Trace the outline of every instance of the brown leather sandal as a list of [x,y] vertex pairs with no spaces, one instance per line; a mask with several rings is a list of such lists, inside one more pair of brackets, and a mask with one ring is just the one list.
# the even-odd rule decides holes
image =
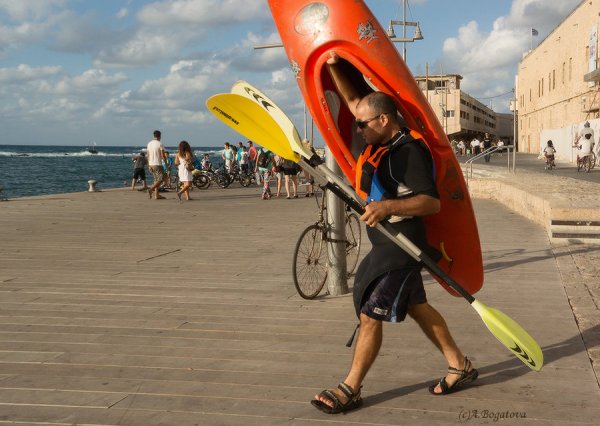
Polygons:
[[338,385],[338,388],[348,399],[346,403],[342,403],[336,395],[331,390],[324,390],[318,395],[324,397],[334,403],[333,407],[328,405],[321,401],[316,399],[311,401],[311,404],[321,411],[322,411],[328,414],[336,414],[349,411],[358,408],[362,405],[362,399],[360,395],[360,389],[355,393],[352,388],[343,382]]
[[[469,371],[472,366],[471,361],[465,356],[465,367],[461,370],[452,367],[448,367],[448,373],[458,375],[459,379],[449,387],[444,376],[438,381],[440,382],[434,384],[429,387],[429,392],[435,395],[446,395],[460,390],[463,386],[476,380],[478,376],[478,371],[473,368]],[[440,384],[441,392],[435,392],[435,387]]]

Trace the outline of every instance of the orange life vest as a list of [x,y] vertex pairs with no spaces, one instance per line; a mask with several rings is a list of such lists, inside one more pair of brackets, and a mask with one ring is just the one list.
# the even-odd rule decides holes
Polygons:
[[357,193],[362,199],[366,201],[367,197],[370,193],[374,175],[381,160],[385,153],[399,145],[398,142],[404,139],[403,143],[409,142],[415,140],[420,140],[423,145],[422,136],[418,132],[404,128],[401,134],[401,136],[387,144],[378,146],[368,145],[364,148],[357,160],[355,172],[355,189]]
[[390,149],[388,145],[381,145],[375,146],[371,145],[367,145],[358,158],[355,171],[356,175],[355,178],[356,192],[365,202],[371,190],[372,179],[382,157]]

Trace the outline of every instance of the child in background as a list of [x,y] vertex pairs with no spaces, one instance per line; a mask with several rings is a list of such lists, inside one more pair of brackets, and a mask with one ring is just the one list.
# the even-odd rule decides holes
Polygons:
[[205,153],[201,162],[201,164],[202,170],[207,171],[212,171],[212,163],[210,159],[210,155],[207,153]]
[[547,145],[543,150],[546,161],[547,166],[550,166],[555,167],[554,158],[555,160],[555,153],[556,151],[551,140],[548,140]]

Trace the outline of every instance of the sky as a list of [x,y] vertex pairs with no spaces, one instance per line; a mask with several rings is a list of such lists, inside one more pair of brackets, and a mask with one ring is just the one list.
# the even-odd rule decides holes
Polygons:
[[[204,106],[205,99],[216,93],[229,92],[233,83],[240,79],[247,80],[267,94],[288,114],[303,134],[303,103],[283,48],[255,50],[255,45],[280,42],[266,0],[0,0],[0,126],[3,130],[0,145],[13,144],[19,145],[140,146],[146,144],[155,129],[162,130],[165,145],[172,146],[185,139],[194,147],[221,146],[224,141],[244,140],[210,114]],[[419,21],[424,39],[407,45],[407,63],[414,75],[424,75],[427,65],[430,73],[462,74],[462,89],[496,111],[507,112],[518,61],[530,47],[532,27],[540,34],[532,39],[535,48],[582,0],[409,0],[406,21]],[[402,0],[365,0],[385,29],[390,19],[402,20]],[[402,27],[396,26],[396,34],[401,37]],[[318,135],[314,144],[323,146]]]

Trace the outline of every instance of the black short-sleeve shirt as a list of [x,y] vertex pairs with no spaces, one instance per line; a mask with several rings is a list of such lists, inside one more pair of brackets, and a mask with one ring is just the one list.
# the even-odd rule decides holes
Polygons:
[[403,198],[412,195],[426,194],[435,198],[439,198],[434,179],[434,169],[432,157],[428,150],[420,140],[409,139],[406,143],[401,140],[399,146],[394,147],[386,154],[382,158],[377,169],[377,173],[381,183],[388,194],[388,198]]

